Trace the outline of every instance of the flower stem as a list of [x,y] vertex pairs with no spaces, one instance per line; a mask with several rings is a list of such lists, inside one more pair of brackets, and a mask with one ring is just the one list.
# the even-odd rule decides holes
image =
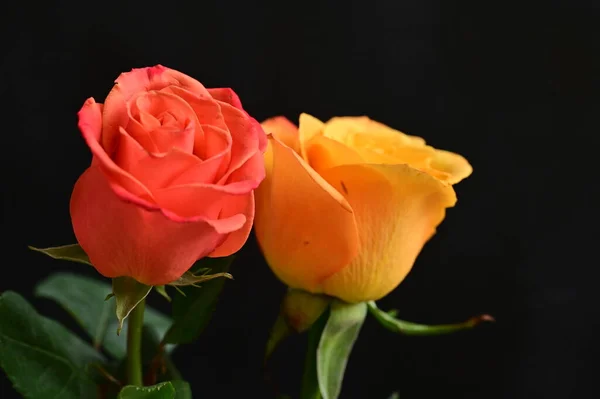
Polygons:
[[143,298],[131,312],[129,316],[127,338],[127,376],[128,384],[136,386],[143,386],[141,356],[141,349],[142,333],[145,305],[145,301]]
[[322,397],[319,386],[317,371],[317,352],[322,332],[326,324],[329,315],[329,311],[325,311],[321,316],[310,328],[308,332],[308,341],[302,380],[301,392],[300,399],[322,399]]

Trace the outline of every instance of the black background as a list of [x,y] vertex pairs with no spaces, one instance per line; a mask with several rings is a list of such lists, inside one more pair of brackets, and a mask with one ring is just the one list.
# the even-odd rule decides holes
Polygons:
[[[474,174],[456,187],[459,201],[425,249],[407,279],[379,305],[384,308],[398,308],[403,319],[433,323],[459,321],[483,312],[494,314],[498,323],[467,332],[438,338],[413,338],[394,335],[368,319],[351,357],[341,398],[382,399],[397,389],[403,398],[597,398],[599,312],[596,275],[598,180],[596,157],[600,98],[600,3],[556,1],[503,2],[420,0],[261,2],[196,0],[185,2],[79,1],[7,2],[2,5],[2,203],[3,256],[0,290],[13,289],[25,295],[44,313],[71,323],[55,304],[32,297],[32,285],[55,270],[72,270],[96,276],[95,271],[28,252],[27,244],[44,247],[75,242],[69,218],[68,203],[73,184],[92,159],[76,127],[76,113],[88,96],[102,102],[120,72],[160,63],[193,76],[209,87],[231,87],[238,92],[247,111],[260,120],[280,113],[295,121],[301,111],[325,119],[338,115],[367,115],[408,133],[426,138],[431,145],[465,154],[474,167]],[[271,387],[263,382],[260,367],[264,345],[284,290],[263,262],[252,238],[233,268],[235,280],[228,283],[211,324],[198,341],[176,352],[175,360],[198,398],[270,398]],[[274,357],[274,378],[285,393],[297,392],[306,336],[289,340]],[[0,392],[2,399],[16,395],[3,376]],[[152,304],[166,310],[160,298],[153,298]]]

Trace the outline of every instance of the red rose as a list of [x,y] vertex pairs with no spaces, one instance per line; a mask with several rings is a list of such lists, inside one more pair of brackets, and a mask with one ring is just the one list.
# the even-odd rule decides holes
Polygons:
[[146,285],[162,285],[178,279],[198,258],[227,256],[239,250],[248,237],[254,218],[254,190],[264,178],[263,153],[266,147],[266,137],[260,125],[244,111],[236,94],[230,89],[207,89],[196,80],[180,72],[158,65],[121,74],[103,104],[96,103],[93,98],[88,99],[79,113],[79,127],[93,154],[92,163],[75,184],[70,205],[72,222],[76,237],[97,270],[106,277],[129,276]]

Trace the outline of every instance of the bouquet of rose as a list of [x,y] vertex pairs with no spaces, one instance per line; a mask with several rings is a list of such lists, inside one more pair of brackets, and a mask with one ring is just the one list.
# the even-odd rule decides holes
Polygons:
[[[53,320],[43,317],[21,296],[11,290],[0,295],[0,364],[19,393],[28,398],[192,398],[190,387],[180,376],[169,355],[179,345],[193,342],[207,325],[235,254],[243,247],[254,225],[256,237],[267,262],[277,277],[289,287],[265,348],[265,363],[280,341],[293,333],[309,332],[301,399],[335,399],[340,395],[345,367],[366,315],[370,312],[385,328],[401,334],[420,335],[444,334],[474,326],[492,318],[486,314],[455,324],[428,326],[396,319],[396,311],[381,311],[375,303],[398,286],[410,271],[419,253],[457,199],[452,186],[470,175],[473,169],[462,156],[428,146],[422,138],[407,135],[364,117],[336,117],[325,123],[303,113],[297,126],[283,117],[274,117],[260,124],[244,110],[238,96],[229,88],[208,89],[186,74],[158,65],[121,74],[103,104],[89,98],[79,113],[79,128],[93,156],[90,167],[79,177],[71,195],[70,211],[77,244],[35,250],[55,258],[90,265],[113,284],[66,273],[55,273],[38,285],[35,294],[54,300],[67,309],[90,337],[86,342]],[[154,290],[172,304],[171,318],[145,306],[145,298]]]

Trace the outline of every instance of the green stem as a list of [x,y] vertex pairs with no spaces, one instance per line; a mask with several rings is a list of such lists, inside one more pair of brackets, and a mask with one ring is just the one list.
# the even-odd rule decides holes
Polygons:
[[308,332],[308,341],[302,380],[301,392],[300,399],[322,399],[319,387],[317,372],[317,352],[322,332],[329,316],[329,311],[325,311],[315,323],[310,328]]
[[128,384],[136,386],[143,386],[141,353],[142,333],[145,305],[145,301],[143,298],[131,312],[129,316],[127,338],[127,376]]

